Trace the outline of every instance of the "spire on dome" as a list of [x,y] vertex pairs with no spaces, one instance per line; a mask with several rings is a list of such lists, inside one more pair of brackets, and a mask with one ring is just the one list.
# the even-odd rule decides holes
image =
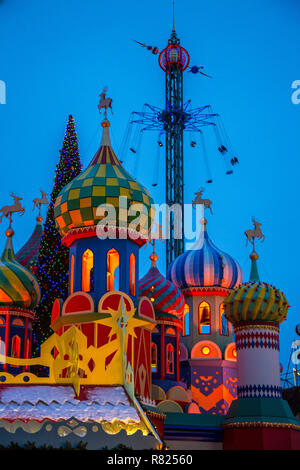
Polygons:
[[155,267],[156,268],[157,266],[156,261],[157,263],[158,257],[158,256],[156,252],[155,251],[155,239],[154,239],[150,242],[153,247],[153,251],[150,256],[151,263],[151,267]]
[[10,228],[8,228],[5,232],[5,234],[7,238],[4,250],[0,258],[0,262],[2,263],[8,261],[16,261],[15,259],[14,250],[13,252],[12,238],[14,234],[14,231]]
[[175,0],[173,0],[173,24],[172,33],[175,34],[176,34],[175,25]]
[[253,251],[250,255],[251,263],[251,268],[249,281],[252,282],[260,282],[260,281],[257,264],[258,256],[258,254],[254,252]]

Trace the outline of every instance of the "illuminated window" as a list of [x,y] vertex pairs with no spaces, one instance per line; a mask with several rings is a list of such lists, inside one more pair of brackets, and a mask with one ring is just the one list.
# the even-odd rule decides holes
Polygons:
[[11,352],[11,356],[14,358],[18,358],[20,357],[21,341],[20,337],[16,335],[12,339]]
[[5,326],[5,319],[2,317],[0,317],[0,326]]
[[93,270],[94,258],[93,253],[91,250],[87,249],[83,254],[82,259],[82,291],[87,292],[92,291],[93,289]]
[[166,354],[166,364],[167,362],[166,372],[169,374],[173,374],[174,372],[174,349],[173,345],[169,344],[167,345]]
[[119,290],[119,254],[115,249],[111,249],[107,254],[107,290],[110,291]]
[[152,372],[157,372],[157,345],[154,343],[152,343],[151,348],[151,364]]
[[4,354],[3,355],[5,354],[5,341],[3,341],[0,337],[0,354]]
[[134,296],[135,296],[135,292],[136,286],[135,287],[136,271],[136,262],[134,254],[132,253],[130,256],[130,294]]
[[74,267],[75,259],[73,254],[71,258],[70,275],[70,293],[71,295],[74,291]]
[[220,334],[224,336],[228,336],[229,334],[229,329],[228,322],[225,316],[225,312],[224,305],[223,302],[220,306]]
[[200,303],[199,308],[199,316],[198,314],[199,322],[199,333],[202,334],[210,334],[211,332],[211,320],[210,305],[206,302],[204,301]]
[[185,304],[183,316],[183,336],[186,336],[190,334],[190,316],[189,305],[187,304]]
[[18,318],[14,319],[12,322],[12,326],[19,326],[24,327],[24,321],[22,319]]

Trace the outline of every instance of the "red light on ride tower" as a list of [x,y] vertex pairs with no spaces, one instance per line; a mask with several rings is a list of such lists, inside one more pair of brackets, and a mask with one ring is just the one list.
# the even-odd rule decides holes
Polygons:
[[190,58],[188,52],[184,48],[177,44],[169,44],[167,48],[162,51],[159,56],[159,62],[160,66],[163,70],[168,72],[171,70],[177,70],[184,71],[188,67]]

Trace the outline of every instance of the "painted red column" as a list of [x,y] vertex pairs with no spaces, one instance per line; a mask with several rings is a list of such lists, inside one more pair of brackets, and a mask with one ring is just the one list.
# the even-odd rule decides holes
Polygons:
[[[6,322],[5,339],[5,355],[8,356],[9,350],[9,340],[10,322],[10,316],[8,312],[6,315]],[[7,371],[7,364],[3,364],[3,370],[6,371]]]
[[180,350],[179,341],[179,327],[177,327],[176,330],[177,335],[176,338],[177,355],[177,371],[176,380],[178,381],[180,380],[180,376],[179,361],[180,356],[179,355]]
[[[26,317],[25,320],[25,330],[24,337],[23,354],[23,358],[26,358],[27,346],[28,327],[28,317]],[[28,367],[24,366],[23,367],[23,371],[24,373],[27,369],[28,371]]]
[[163,324],[161,324],[161,363],[161,380],[164,380],[165,378],[165,336],[164,338],[165,332],[165,328]]

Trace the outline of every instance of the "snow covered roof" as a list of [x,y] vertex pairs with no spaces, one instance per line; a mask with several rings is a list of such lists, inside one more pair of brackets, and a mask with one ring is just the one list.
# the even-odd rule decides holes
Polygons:
[[124,423],[140,423],[141,419],[135,408],[131,405],[128,397],[123,387],[119,386],[112,387],[86,386],[81,386],[81,392],[78,398],[75,398],[73,386],[23,385],[0,386],[0,420],[14,421],[19,420],[26,422],[33,420],[41,422],[47,419],[52,421],[67,420],[74,418],[84,422],[88,421],[99,422],[103,421],[107,422],[120,421]]

